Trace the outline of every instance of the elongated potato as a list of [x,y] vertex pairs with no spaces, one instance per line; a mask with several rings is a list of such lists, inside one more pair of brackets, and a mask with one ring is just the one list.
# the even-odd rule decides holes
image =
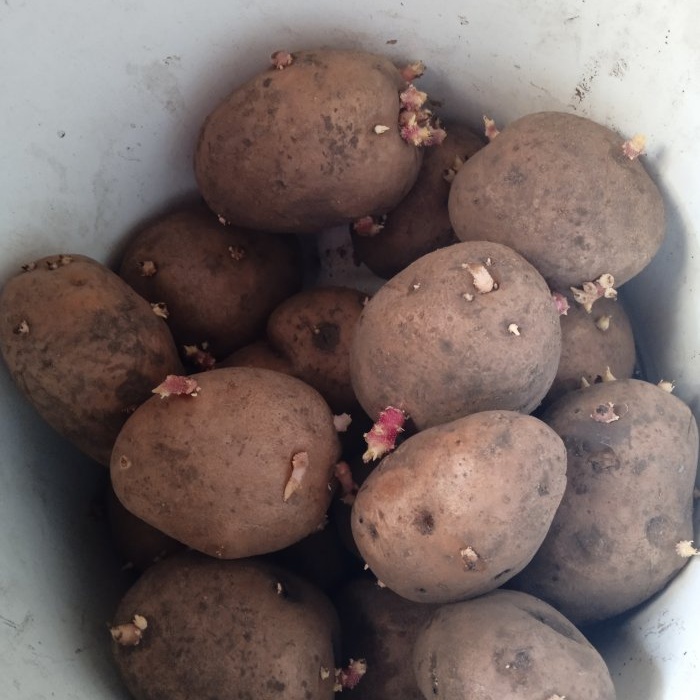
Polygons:
[[275,551],[298,541],[321,526],[331,499],[330,482],[341,450],[330,409],[317,392],[299,380],[274,371],[241,367],[216,369],[176,380],[188,393],[152,397],[131,416],[117,438],[111,462],[112,483],[119,500],[137,516],[184,544],[210,555],[222,558],[238,558]]
[[151,306],[114,273],[98,262],[85,256],[68,254],[45,257],[28,264],[23,272],[8,281],[0,296],[0,349],[14,380],[31,404],[50,425],[84,452],[102,464],[108,465],[114,441],[130,413],[151,396],[152,390],[170,373],[181,373],[182,369],[173,340],[164,321],[156,316]]
[[566,395],[547,409],[542,418],[562,437],[567,450],[567,488],[550,530],[535,557],[513,582],[519,589],[547,600],[576,624],[592,623],[619,614],[646,600],[669,582],[687,562],[678,544],[693,540],[693,492],[698,460],[698,426],[689,408],[682,401],[653,384],[633,379],[605,382]]

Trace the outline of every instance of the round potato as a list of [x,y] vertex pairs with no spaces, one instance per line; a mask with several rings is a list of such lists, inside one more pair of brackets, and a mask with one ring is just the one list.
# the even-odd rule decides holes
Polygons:
[[254,698],[258,700],[275,700],[282,697],[312,700],[331,700],[334,696],[335,653],[339,639],[337,615],[327,598],[312,586],[282,568],[257,560],[219,561],[193,553],[184,553],[152,566],[126,594],[117,608],[112,629],[114,658],[126,685],[135,700],[188,700],[210,698]]
[[553,608],[537,598],[514,591],[495,591],[477,599],[446,605],[437,610],[418,635],[413,654],[415,674],[424,697],[446,700],[492,700],[496,699],[521,700],[615,700],[616,695],[610,674],[601,656],[573,624]]
[[456,234],[462,240],[493,240],[514,248],[536,267],[554,289],[563,291],[609,273],[620,286],[649,263],[662,242],[665,228],[663,198],[638,158],[632,161],[623,150],[623,139],[613,131],[586,118],[571,114],[555,112],[541,112],[522,117],[507,126],[493,141],[467,161],[457,174],[450,190],[449,215]]
[[215,359],[222,359],[237,349],[252,342],[263,333],[268,316],[277,305],[301,288],[302,278],[300,247],[294,237],[260,233],[221,224],[210,210],[200,204],[178,209],[163,217],[138,233],[124,254],[119,273],[138,293],[152,303],[162,303],[168,324],[179,348],[187,346],[192,356],[203,349]]
[[409,438],[379,464],[362,485],[352,506],[352,531],[357,546],[372,572],[389,588],[405,598],[419,602],[443,603],[481,595],[505,583],[529,562],[544,539],[566,486],[566,452],[561,440],[552,429],[534,417],[508,411],[491,411],[475,414],[421,432]]
[[354,392],[366,412],[376,421],[381,411],[391,405],[406,412],[419,430],[480,411],[499,409],[531,412],[547,393],[557,370],[561,344],[559,316],[546,283],[532,265],[509,247],[489,242],[465,242],[425,255],[383,285],[367,304],[358,322],[351,347],[350,366]]
[[630,321],[621,302],[610,299],[602,298],[595,302],[589,314],[578,304],[570,304],[566,314],[560,316],[562,339],[561,354],[556,376],[542,404],[550,404],[567,392],[581,388],[583,380],[591,384],[612,376],[618,379],[632,378],[635,367],[636,353],[634,337]]
[[362,227],[352,227],[351,232],[355,259],[360,263],[364,263],[374,273],[387,279],[396,274],[423,255],[445,246],[458,242],[450,222],[447,208],[450,186],[448,181],[462,164],[484,145],[484,139],[462,124],[446,124],[448,137],[440,147],[427,150],[415,185],[402,201],[380,221],[381,230],[373,234],[371,226],[369,235],[361,233]]
[[[235,90],[205,119],[195,154],[195,171],[200,191],[212,210],[233,224],[266,231],[315,232],[326,227],[350,222],[363,216],[384,214],[398,204],[414,184],[421,164],[422,150],[401,138],[399,126],[400,92],[407,84],[389,58],[365,52],[321,49],[293,52],[291,65],[279,71],[272,66]],[[376,127],[389,127],[384,133],[376,133]]]
[[85,256],[62,254],[42,258],[24,266],[24,271],[7,282],[0,296],[0,349],[14,381],[45,421],[82,451],[103,465],[108,465],[116,437],[131,412],[152,395],[152,390],[170,373],[182,373],[182,367],[171,335],[165,323],[155,315],[151,306],[114,273],[98,262]]
[[270,370],[247,368],[224,368],[179,378],[170,378],[160,393],[141,406],[128,420],[115,443],[110,472],[116,495],[131,512],[163,532],[197,550],[221,558],[245,557],[281,549],[307,536],[322,524],[331,499],[329,485],[341,450],[330,409],[317,392],[299,380]]
[[277,307],[270,316],[267,326],[267,336],[271,345],[283,355],[288,357],[293,368],[293,374],[315,388],[336,412],[352,411],[358,407],[351,382],[349,364],[350,342],[357,322],[368,298],[366,294],[357,290],[341,287],[320,287],[306,290],[289,298]]
[[366,660],[367,670],[358,688],[343,692],[349,698],[361,698],[365,700],[386,700],[390,698],[405,700],[425,700],[416,683],[411,664],[414,642],[420,628],[430,618],[436,606],[409,601],[365,578],[357,578],[343,587],[333,599],[340,617],[343,657]]
[[686,563],[678,544],[692,540],[693,489],[698,461],[698,430],[694,416],[682,401],[653,384],[632,379],[601,383],[563,396],[543,414],[543,418],[563,439],[568,456],[566,492],[542,547],[513,583],[522,590],[547,600],[576,624],[591,623],[611,617],[641,603],[663,587]]

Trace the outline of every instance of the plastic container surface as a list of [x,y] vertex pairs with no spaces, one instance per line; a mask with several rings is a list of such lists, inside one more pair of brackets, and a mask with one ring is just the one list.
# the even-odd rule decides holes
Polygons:
[[[694,3],[588,0],[393,2],[362,0],[336,4],[306,1],[194,0],[61,0],[5,0],[0,3],[0,198],[0,279],[4,282],[22,263],[45,254],[76,251],[112,263],[132,230],[194,189],[192,154],[201,120],[229,90],[266,65],[271,51],[327,45],[375,49],[399,60],[422,59],[429,68],[419,86],[444,103],[440,113],[479,125],[484,111],[502,125],[528,112],[555,109],[586,115],[629,136],[641,131],[649,138],[644,163],[665,193],[668,213],[667,239],[651,266],[622,289],[629,300],[648,378],[676,380],[678,395],[700,412],[700,257],[700,137],[700,48]],[[104,521],[89,506],[105,474],[52,433],[19,395],[3,366],[0,451],[0,697],[28,700],[120,700],[127,697],[110,660],[107,625],[125,579],[106,543]],[[700,655],[700,562],[692,561],[670,587],[643,608],[596,636],[623,700],[689,700],[696,697]],[[326,275],[341,282],[344,269]]]

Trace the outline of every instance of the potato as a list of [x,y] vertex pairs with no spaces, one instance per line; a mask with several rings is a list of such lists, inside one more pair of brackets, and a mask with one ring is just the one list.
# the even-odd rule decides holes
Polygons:
[[423,255],[445,246],[458,242],[449,220],[447,205],[450,187],[447,177],[453,176],[456,169],[484,145],[484,139],[462,124],[448,124],[446,128],[448,136],[440,147],[427,150],[415,185],[402,201],[381,220],[381,229],[376,233],[363,234],[361,226],[351,228],[354,256],[357,262],[366,264],[372,272],[387,279],[393,276]]
[[[193,553],[174,556],[151,567],[126,594],[116,610],[112,629],[114,658],[127,687],[136,700],[188,700],[210,698],[230,698],[331,700],[334,696],[335,651],[338,646],[338,623],[336,614],[327,598],[308,583],[278,567],[256,560],[219,561]],[[137,625],[146,626],[139,633]]]
[[566,314],[561,316],[562,346],[559,364],[555,378],[543,402],[548,405],[567,392],[581,388],[583,379],[592,384],[610,375],[618,379],[632,378],[635,367],[636,353],[632,327],[622,303],[611,299],[601,298],[593,305],[591,313],[587,313],[581,305],[572,302]]
[[537,418],[508,411],[492,411],[475,414],[421,432],[409,438],[379,464],[362,485],[352,506],[352,530],[357,546],[373,573],[389,588],[405,598],[419,602],[444,603],[480,595],[505,583],[530,561],[546,535],[566,486],[566,450],[557,434]]
[[182,369],[169,329],[148,304],[115,274],[98,262],[86,256],[62,254],[42,258],[23,266],[25,271],[7,281],[0,295],[0,349],[14,381],[45,421],[82,451],[107,466],[115,439],[130,412],[150,397],[152,390],[170,373],[181,373]]
[[590,623],[608,618],[641,603],[663,587],[687,563],[677,550],[678,543],[692,539],[693,488],[698,461],[698,430],[694,416],[682,401],[652,384],[633,379],[602,383],[565,395],[543,414],[543,419],[561,436],[568,451],[567,489],[544,543],[530,564],[512,583],[518,588],[547,600],[576,624]]
[[289,360],[292,374],[314,387],[337,413],[356,410],[357,404],[351,382],[349,364],[349,348],[354,329],[364,305],[368,298],[366,294],[357,290],[341,287],[316,287],[296,294],[280,304],[270,315],[267,325],[267,338],[274,351]]
[[254,367],[272,370],[294,376],[293,368],[291,362],[272,347],[268,341],[264,340],[258,340],[234,352],[220,362],[216,363],[216,368],[237,367]]
[[134,515],[124,507],[110,488],[107,497],[107,509],[112,541],[126,569],[131,569],[138,573],[145,571],[151,565],[174,553],[184,549],[184,545],[166,535]]
[[416,678],[424,697],[446,700],[503,700],[574,700],[615,700],[615,692],[610,674],[602,658],[582,634],[562,615],[541,600],[519,592],[499,590],[473,600],[456,603],[439,608],[417,636],[413,655]]
[[414,642],[420,627],[430,618],[436,606],[409,601],[365,578],[357,578],[343,587],[333,599],[340,617],[343,656],[367,661],[367,671],[359,686],[343,693],[348,698],[361,698],[365,700],[386,700],[392,698],[404,700],[423,700],[423,696],[417,686],[411,663]]
[[[398,69],[384,56],[358,51],[320,49],[294,52],[292,64],[280,71],[270,67],[236,89],[204,120],[195,155],[195,171],[200,191],[211,209],[231,223],[254,229],[270,231],[313,232],[334,225],[348,223],[363,216],[384,214],[398,204],[414,184],[421,164],[422,150],[402,139],[399,129],[400,93],[407,86]],[[389,128],[385,133],[375,133],[376,126]]]
[[117,438],[111,462],[111,477],[116,495],[131,512],[163,532],[193,548],[219,558],[239,558],[281,549],[312,533],[323,521],[332,496],[328,486],[341,450],[331,412],[319,393],[299,380],[270,370],[224,367],[177,380],[193,393],[151,398],[131,416]]
[[312,583],[324,592],[331,593],[354,577],[362,574],[363,566],[359,559],[351,554],[343,545],[333,522],[329,521],[321,529],[312,533],[300,541],[266,556],[272,561]]
[[639,160],[630,160],[623,151],[623,139],[611,130],[584,117],[559,112],[542,112],[525,116],[508,125],[491,143],[476,154],[460,169],[452,185],[448,204],[450,220],[460,240],[492,240],[514,248],[536,267],[552,287],[562,292],[605,274],[612,274],[618,286],[623,284],[647,265],[658,249],[664,236],[664,206],[661,194]]
[[301,288],[302,276],[300,248],[295,238],[288,236],[265,235],[232,226],[223,226],[204,205],[198,204],[177,209],[143,229],[133,238],[122,259],[119,273],[139,294],[153,303],[164,303],[167,309],[167,322],[180,350],[185,346],[203,347],[216,359],[222,359],[237,349],[252,342],[263,333],[268,316],[276,306]]
[[381,410],[391,405],[407,412],[419,430],[479,411],[498,409],[531,412],[540,402],[553,382],[560,354],[560,325],[557,311],[542,276],[514,250],[491,242],[469,242],[453,245],[425,255],[383,285],[366,306],[357,325],[350,352],[351,377],[356,396],[367,413],[376,420]]

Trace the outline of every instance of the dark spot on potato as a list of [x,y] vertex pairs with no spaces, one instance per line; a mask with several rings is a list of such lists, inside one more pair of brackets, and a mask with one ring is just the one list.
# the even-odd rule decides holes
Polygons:
[[511,568],[507,568],[499,573],[493,577],[493,581],[498,580],[512,571],[512,569]]
[[639,475],[643,473],[647,469],[648,465],[648,461],[645,459],[636,459],[633,463],[632,469],[631,470],[634,475]]
[[606,446],[602,450],[596,451],[591,451],[587,456],[586,461],[594,473],[598,474],[614,470],[619,470],[621,466],[620,461],[615,452],[612,448]]
[[440,348],[443,352],[447,354],[451,354],[454,349],[453,343],[449,340],[445,338],[441,338],[439,342]]
[[340,341],[340,330],[337,324],[324,322],[314,327],[313,332],[313,343],[316,348],[326,352],[332,352],[337,346]]
[[246,137],[242,140],[243,145],[247,148],[250,148],[253,144],[253,142],[250,138]]
[[522,685],[527,683],[529,675],[534,664],[529,652],[525,649],[517,649],[514,654],[511,650],[499,649],[494,654],[493,658],[497,673],[501,675],[507,676],[510,680],[514,689]]
[[589,492],[589,487],[587,482],[587,478],[585,474],[576,473],[571,477],[570,482],[575,494],[580,495],[584,494]]
[[511,166],[511,167],[504,179],[507,184],[514,185],[519,185],[523,183],[528,177],[516,166]]
[[586,559],[605,559],[609,558],[611,550],[611,543],[598,528],[595,524],[585,530],[579,530],[573,534],[573,540]]
[[669,541],[669,536],[672,532],[671,524],[668,518],[663,515],[652,517],[647,523],[646,528],[646,539],[651,545],[664,548],[672,545]]
[[266,685],[269,690],[273,692],[281,693],[286,689],[286,685],[277,679],[272,678],[267,681]]
[[421,594],[425,594],[427,591],[426,589],[422,587],[418,587],[416,590],[417,592]]
[[272,82],[272,79],[268,77],[263,81],[262,85],[266,88],[270,86]]
[[333,126],[332,119],[330,116],[326,115],[322,115],[322,117],[324,124],[324,128],[326,132],[330,132],[333,130]]
[[525,609],[524,611],[531,617],[551,629],[558,634],[566,638],[574,641],[578,641],[574,628],[568,626],[564,623],[540,610]]
[[368,526],[368,531],[372,540],[374,540],[378,539],[379,535],[379,534],[376,527],[373,523],[369,523]]
[[543,497],[549,494],[549,489],[547,484],[545,483],[540,483],[537,487],[537,491],[539,496]]
[[413,520],[413,524],[421,535],[425,535],[425,536],[433,534],[435,525],[434,517],[429,511],[420,511]]

